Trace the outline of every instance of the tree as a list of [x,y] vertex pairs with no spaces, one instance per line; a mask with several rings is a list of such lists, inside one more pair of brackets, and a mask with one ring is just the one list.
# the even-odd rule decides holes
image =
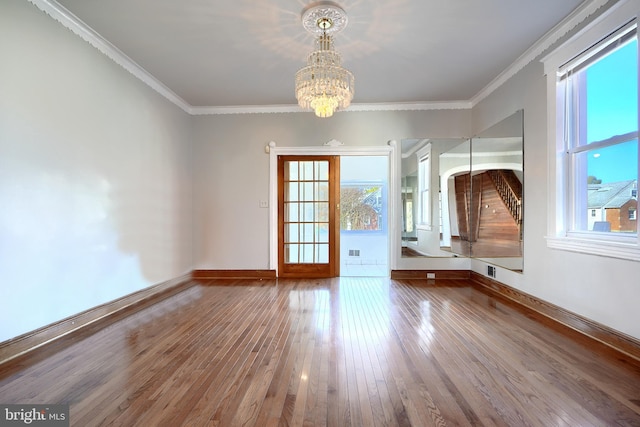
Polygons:
[[592,175],[589,175],[587,179],[587,184],[601,184],[602,182],[602,180]]
[[378,215],[374,208],[366,202],[367,197],[372,194],[380,191],[380,186],[366,188],[358,187],[342,187],[340,194],[340,225],[342,230],[366,230],[377,229],[378,225]]

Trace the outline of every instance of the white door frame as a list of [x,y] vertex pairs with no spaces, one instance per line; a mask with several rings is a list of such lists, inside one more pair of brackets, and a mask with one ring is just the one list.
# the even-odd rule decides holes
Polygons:
[[278,274],[278,181],[277,172],[279,155],[331,155],[388,156],[389,187],[388,220],[389,227],[388,242],[389,253],[388,254],[390,270],[396,269],[396,250],[400,243],[397,224],[397,211],[399,204],[398,180],[399,162],[397,155],[397,144],[396,140],[390,140],[387,146],[359,147],[352,147],[340,145],[326,145],[318,147],[277,147],[276,142],[270,142],[266,148],[269,154],[269,268]]

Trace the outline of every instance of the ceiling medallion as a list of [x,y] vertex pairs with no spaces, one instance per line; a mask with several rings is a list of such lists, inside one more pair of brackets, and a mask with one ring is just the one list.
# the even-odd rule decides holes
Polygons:
[[354,95],[354,76],[350,71],[342,67],[340,54],[334,50],[332,35],[342,31],[348,23],[346,12],[337,4],[330,2],[315,3],[302,12],[302,24],[307,31],[316,36],[315,49],[308,57],[307,66],[297,71],[295,79],[295,89],[296,97],[300,106],[305,109],[313,109],[318,117],[331,117],[336,110],[348,108]]

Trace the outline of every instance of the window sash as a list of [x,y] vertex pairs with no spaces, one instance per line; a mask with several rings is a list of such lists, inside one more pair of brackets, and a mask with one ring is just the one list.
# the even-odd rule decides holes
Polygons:
[[623,45],[630,42],[636,37],[637,29],[637,24],[634,18],[622,27],[607,36],[593,46],[590,47],[575,57],[559,67],[557,74],[559,82],[579,72],[593,63],[597,61]]
[[[637,33],[636,24],[638,20],[638,2],[634,0],[621,0],[581,29],[542,59],[545,75],[547,76],[548,138],[548,159],[551,165],[549,179],[551,184],[548,195],[548,232],[546,239],[548,248],[636,261],[640,262],[640,232],[630,236],[619,233],[606,233],[578,231],[572,231],[574,191],[569,180],[573,179],[570,158],[581,151],[591,150],[596,147],[588,144],[583,148],[569,145],[570,137],[580,128],[567,128],[567,110],[574,106],[567,103],[567,91],[572,90],[569,77],[576,75],[589,59],[597,56],[597,51],[591,49],[600,47],[602,57],[609,53],[604,48],[617,37],[627,33],[630,28]],[[607,140],[595,142],[615,145],[614,135],[610,135]],[[622,45],[613,43],[608,49],[618,48]],[[629,132],[635,129],[627,128],[621,132]],[[570,68],[575,71],[568,73]],[[597,139],[608,138],[602,136]]]

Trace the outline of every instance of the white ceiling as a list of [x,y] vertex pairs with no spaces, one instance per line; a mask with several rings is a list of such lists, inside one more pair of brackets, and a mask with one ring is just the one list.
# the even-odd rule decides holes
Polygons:
[[[306,57],[313,47],[313,38],[301,27],[301,11],[313,1],[304,0],[57,0],[62,5],[193,107],[220,106],[264,106],[296,104],[293,88],[294,75],[305,63]],[[354,104],[387,103],[424,103],[471,100],[538,40],[581,4],[582,0],[395,0],[340,0],[339,4],[348,13],[349,25],[335,37],[336,49],[343,55],[343,65],[354,73],[356,80]]]

